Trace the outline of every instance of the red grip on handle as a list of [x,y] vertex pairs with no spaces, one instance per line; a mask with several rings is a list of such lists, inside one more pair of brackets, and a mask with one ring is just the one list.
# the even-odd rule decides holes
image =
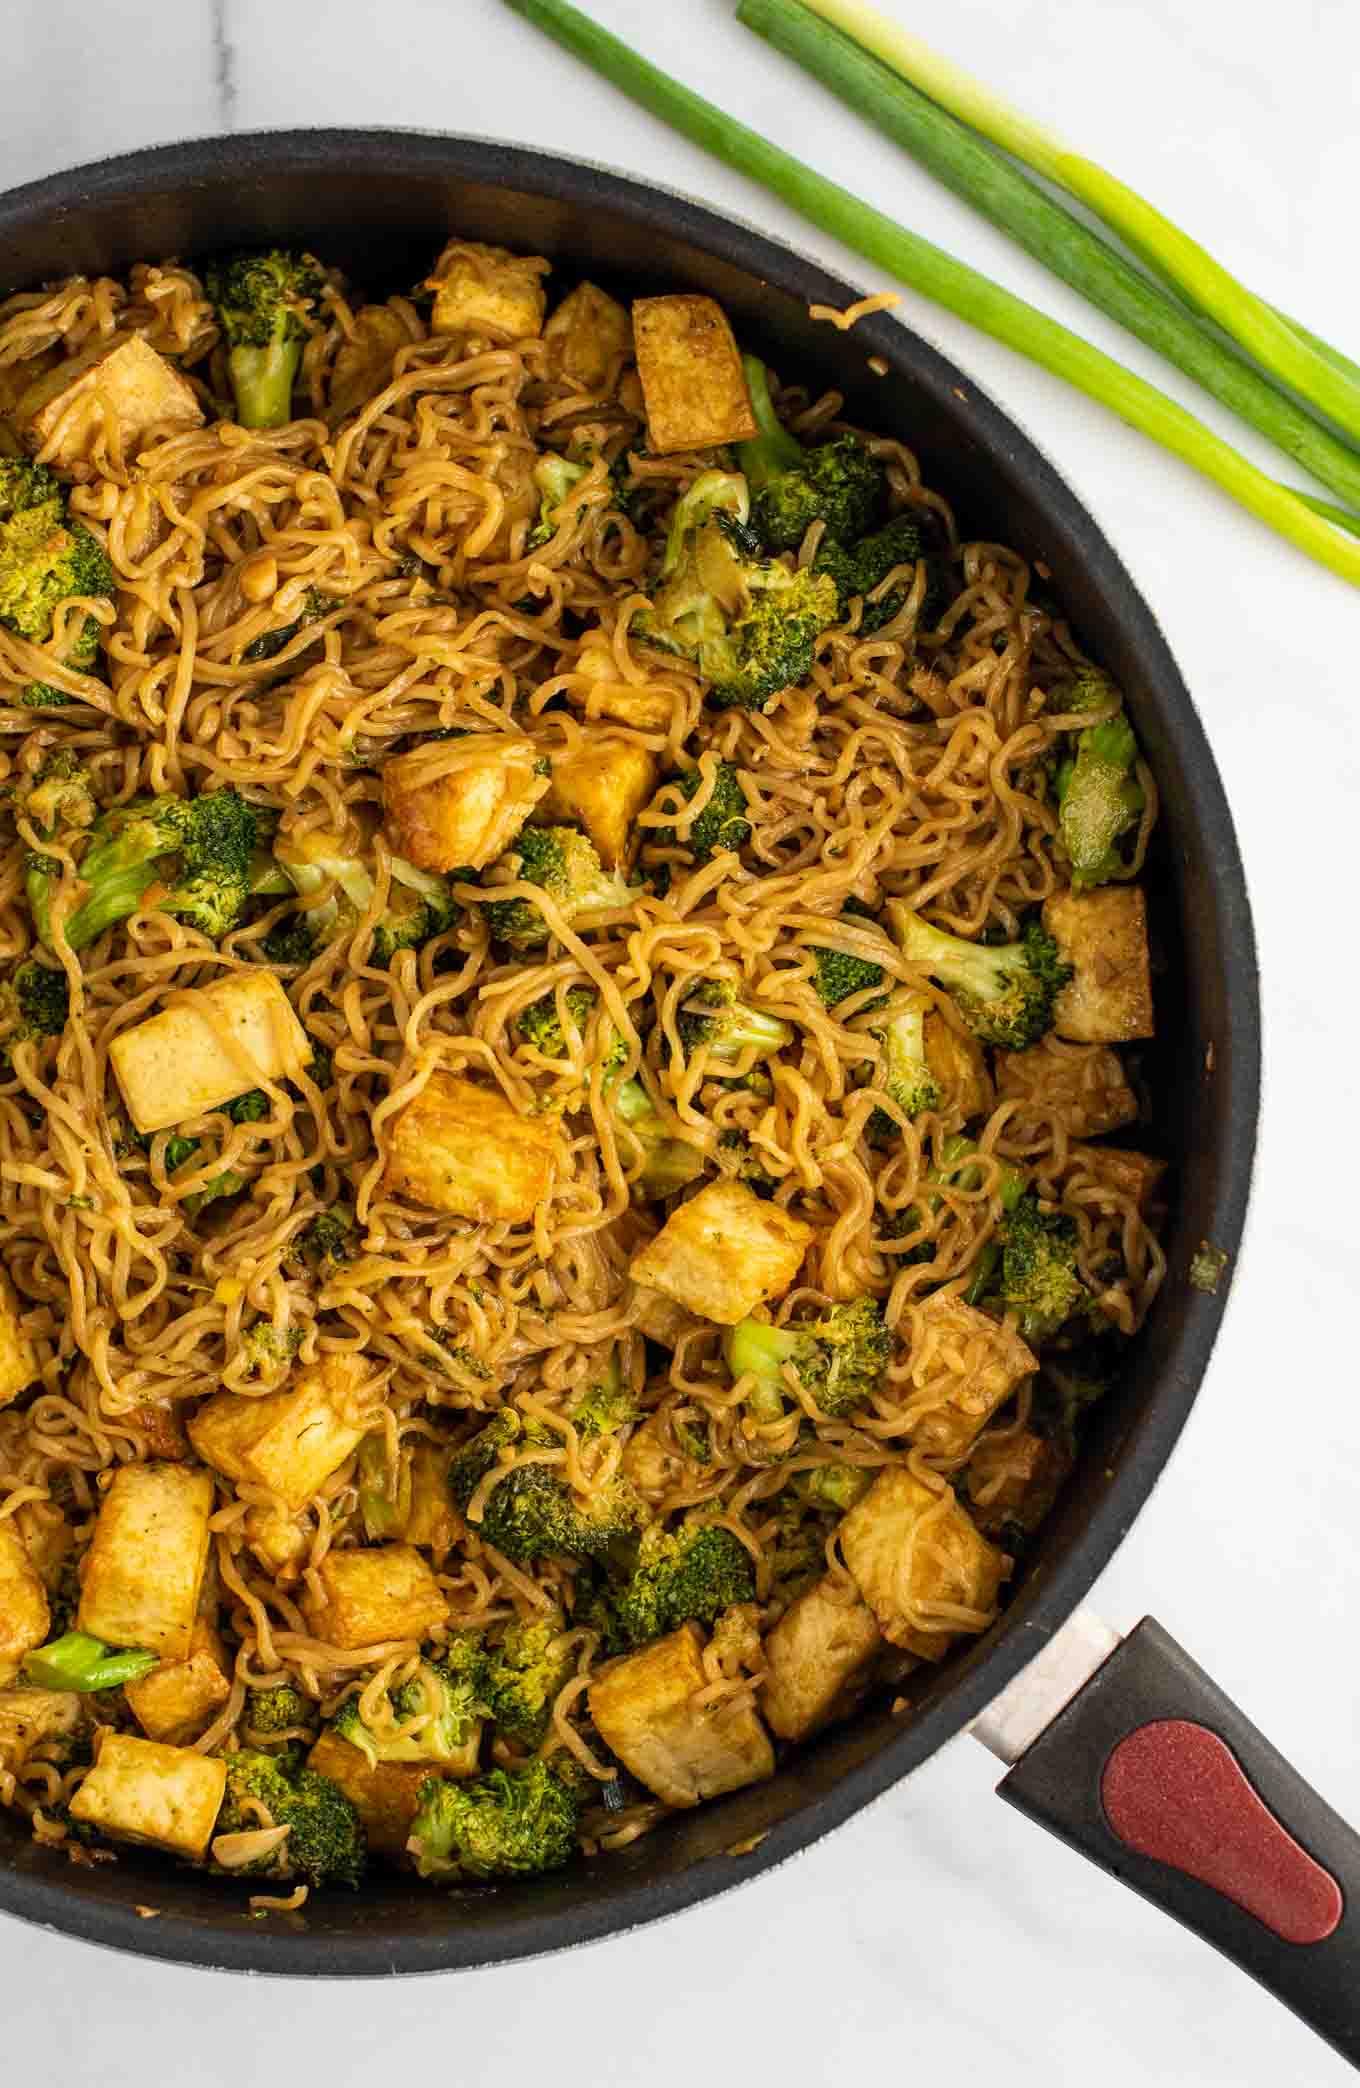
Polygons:
[[1214,1733],[1193,1721],[1157,1720],[1134,1730],[1111,1751],[1102,1773],[1101,1797],[1112,1832],[1131,1849],[1190,1875],[1239,1905],[1287,1943],[1308,1944],[1325,1940],[1340,1923],[1345,1901],[1337,1881],[1300,1846],[1263,1803],[1229,1747]]

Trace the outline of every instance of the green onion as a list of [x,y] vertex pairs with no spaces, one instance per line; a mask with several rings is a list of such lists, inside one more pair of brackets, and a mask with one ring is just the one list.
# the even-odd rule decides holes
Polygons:
[[1075,153],[1052,134],[1019,114],[962,70],[863,0],[808,0],[806,5],[966,124],[1083,203],[1198,309],[1210,316],[1264,368],[1352,437],[1360,440],[1360,381],[1337,353],[1324,347],[1256,296],[1160,212],[1097,163]]
[[1360,544],[1252,464],[1177,403],[1075,334],[769,142],[644,60],[565,0],[507,0],[507,4],[657,116],[743,174],[763,184],[812,222],[919,292],[1069,382],[1192,466],[1315,560],[1360,587]]
[[1325,485],[1360,506],[1360,454],[1321,426],[1179,302],[1167,295],[1104,238],[968,129],[799,0],[740,0],[738,19],[810,72],[1058,276],[1193,379]]
[[138,1649],[113,1649],[97,1638],[75,1630],[28,1653],[22,1662],[26,1682],[38,1688],[90,1694],[136,1681],[160,1664],[156,1652]]

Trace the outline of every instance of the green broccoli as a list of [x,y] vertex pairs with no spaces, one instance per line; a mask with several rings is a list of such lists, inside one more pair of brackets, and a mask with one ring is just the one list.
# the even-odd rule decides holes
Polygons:
[[[558,995],[551,990],[524,1009],[516,1019],[516,1026],[521,1037],[545,1058],[554,1059],[566,1057],[569,1042],[559,1012]],[[570,1024],[584,1037],[592,1014],[597,1004],[597,996],[591,988],[572,986],[563,997]],[[601,1025],[596,1039],[603,1047],[603,1070],[606,1077],[617,1070],[628,1056],[626,1046],[607,1023]]]
[[1085,664],[1075,670],[1069,679],[1055,685],[1045,696],[1045,710],[1051,714],[1088,713],[1097,711],[1114,713],[1122,708],[1122,695],[1116,683],[1101,668]]
[[498,1643],[484,1649],[483,1684],[490,1716],[500,1732],[534,1750],[539,1747],[547,1735],[554,1700],[575,1671],[575,1652],[562,1644],[568,1626],[560,1614],[516,1620],[505,1626]]
[[66,973],[32,956],[20,963],[8,980],[0,980],[0,1067],[9,1068],[15,1048],[24,1043],[39,1046],[47,1039],[62,1034],[69,1016],[69,984]]
[[815,991],[825,1006],[832,1009],[849,996],[881,986],[883,979],[883,966],[849,950],[817,945],[813,949],[814,965],[812,980]]
[[747,354],[741,358],[758,434],[736,446],[737,459],[754,497],[752,519],[765,544],[774,552],[797,550],[812,523],[822,521],[828,537],[842,542],[860,538],[882,503],[884,484],[881,472],[859,437],[847,435],[807,449],[780,423],[771,398],[767,369],[757,357]]
[[748,1317],[731,1328],[726,1338],[726,1358],[733,1381],[747,1376],[754,1382],[747,1398],[752,1411],[760,1421],[779,1421],[785,1414],[785,1366],[790,1364],[803,1387],[824,1414],[841,1418],[872,1397],[881,1385],[892,1354],[892,1339],[879,1306],[867,1297],[830,1306],[821,1319],[781,1328]]
[[[660,844],[686,847],[697,862],[705,863],[719,850],[737,851],[749,840],[751,832],[747,801],[736,769],[726,762],[718,763],[709,800],[682,837],[677,828],[655,829],[651,838]],[[702,771],[696,767],[669,779],[688,802],[696,796],[703,781]]]
[[863,1467],[836,1462],[830,1462],[797,1472],[792,1483],[795,1492],[814,1509],[829,1510],[837,1514],[845,1514],[862,1499],[874,1482],[875,1473]]
[[280,1880],[303,1879],[314,1887],[336,1882],[358,1888],[365,1866],[367,1848],[356,1807],[331,1779],[305,1766],[292,1752],[270,1753],[252,1748],[223,1756],[227,1774],[226,1791],[214,1832],[220,1834],[256,1831],[263,1825],[260,1807],[274,1826],[287,1826],[290,1832],[278,1847],[245,1868],[249,1873]]
[[157,1652],[141,1649],[116,1649],[89,1635],[74,1629],[24,1655],[22,1672],[28,1685],[42,1689],[90,1694],[117,1688],[142,1678],[160,1663]]
[[[579,1504],[552,1464],[521,1461],[496,1483],[486,1498],[480,1521],[471,1526],[487,1544],[519,1564],[550,1556],[590,1558],[604,1556],[629,1539],[643,1519],[642,1505],[626,1481],[614,1479]],[[465,1512],[481,1481],[502,1461],[501,1451],[521,1445],[530,1452],[557,1446],[559,1439],[538,1423],[524,1424],[514,1409],[504,1408],[450,1461],[449,1482],[454,1501]]]
[[471,1782],[431,1779],[423,1788],[409,1843],[420,1877],[477,1880],[537,1873],[563,1866],[574,1851],[582,1797],[541,1759],[515,1770],[497,1769]]
[[624,1382],[616,1351],[612,1352],[601,1376],[589,1384],[569,1408],[569,1417],[583,1439],[613,1434],[638,1418],[637,1407],[632,1391]]
[[1127,874],[1128,864],[1119,844],[1139,826],[1147,798],[1135,772],[1140,750],[1129,722],[1120,714],[1077,733],[1075,753],[1059,766],[1056,784],[1061,835],[1070,860],[1072,885],[1078,888],[1097,886]]
[[536,550],[551,540],[565,519],[560,511],[572,489],[589,470],[589,463],[574,462],[556,453],[548,453],[540,457],[533,470],[533,480],[541,496],[539,518],[526,541],[526,551]]
[[269,1374],[292,1361],[302,1345],[305,1331],[299,1327],[280,1329],[267,1319],[260,1319],[244,1333],[242,1345],[251,1363],[252,1375]]
[[[210,1178],[201,1188],[181,1198],[181,1207],[189,1217],[195,1217],[209,1203],[239,1194],[248,1184],[248,1178],[236,1169],[230,1169]],[[221,1110],[233,1123],[242,1124],[261,1121],[269,1115],[270,1105],[262,1090],[252,1089],[222,1105]],[[167,1138],[162,1155],[162,1164],[167,1177],[172,1177],[200,1154],[200,1139],[176,1133]],[[139,1135],[137,1141],[143,1151],[151,1151],[152,1135]]]
[[320,270],[312,258],[276,250],[239,255],[208,270],[204,283],[227,347],[227,364],[240,426],[256,430],[285,425],[292,417],[292,396],[304,344],[310,333],[324,285]]
[[716,1158],[718,1166],[725,1177],[743,1182],[758,1196],[768,1200],[778,1186],[778,1178],[768,1171],[765,1157],[747,1132],[737,1127],[731,1127],[719,1136]]
[[641,1149],[642,1163],[635,1180],[638,1187],[652,1197],[663,1198],[697,1179],[703,1172],[703,1154],[683,1138],[672,1136],[643,1083],[635,1078],[617,1082],[610,1091],[610,1113]]
[[[915,522],[903,514],[875,533],[849,545],[829,540],[820,547],[813,563],[815,571],[829,574],[836,582],[840,614],[845,617],[854,598],[862,598],[859,631],[864,635],[880,629],[900,612],[912,584],[911,577],[879,596],[876,592],[896,568],[913,565],[924,556],[921,532]],[[931,562],[921,620],[931,623],[942,604],[940,574]]]
[[633,1570],[626,1582],[599,1589],[586,1617],[601,1630],[609,1653],[627,1650],[659,1638],[688,1620],[710,1624],[729,1606],[754,1600],[755,1580],[751,1555],[733,1532],[717,1524],[690,1521],[669,1532],[656,1523],[644,1531]]
[[[889,1014],[872,1032],[880,1044],[883,1063],[880,1084],[909,1119],[940,1106],[941,1094],[939,1083],[931,1071],[925,1047],[925,1020],[930,1006],[922,996],[915,996]],[[885,1111],[877,1110],[870,1119],[869,1128],[873,1135],[888,1135],[898,1128]]]
[[[617,873],[606,873],[591,842],[574,827],[529,827],[522,831],[508,860],[518,857],[518,880],[543,889],[570,925],[593,913],[631,906],[636,894]],[[537,904],[526,898],[493,901],[485,907],[493,937],[514,951],[521,954],[547,944],[551,937],[547,921]]]
[[381,1763],[455,1762],[463,1756],[481,1718],[486,1714],[479,1659],[468,1659],[461,1650],[451,1661],[424,1661],[411,1679],[388,1693],[391,1721],[375,1731],[361,1718],[358,1696],[348,1699],[334,1719],[333,1732],[361,1751],[372,1767]]
[[[217,941],[237,923],[249,895],[250,862],[255,840],[254,809],[232,788],[222,788],[190,800],[171,795],[136,799],[101,812],[92,826],[77,868],[81,898],[62,924],[63,937],[72,951],[81,949],[137,910],[153,885],[166,887],[154,902],[156,910],[176,915]],[[50,903],[57,875],[51,859],[30,857],[25,885],[39,938],[50,946],[55,942]]]
[[399,949],[417,949],[452,927],[460,911],[449,879],[420,870],[402,858],[394,857],[391,862],[388,908],[373,932],[372,953],[375,962],[386,966]]
[[1018,1052],[1039,1041],[1051,1027],[1056,996],[1073,975],[1072,967],[1061,959],[1056,943],[1038,923],[1031,920],[1016,943],[993,945],[969,941],[930,925],[917,914],[903,909],[899,916],[899,948],[906,961],[920,966],[950,992],[965,1023],[982,1042]]
[[1078,1312],[1088,1293],[1076,1266],[1078,1237],[1075,1221],[1061,1212],[1044,1212],[1035,1196],[1026,1193],[1000,1222],[1001,1255],[998,1291],[1000,1302],[1017,1313],[1020,1332],[1031,1343],[1045,1341]]
[[321,620],[340,605],[340,599],[326,594],[312,586],[304,592],[298,614],[287,624],[265,632],[249,643],[241,654],[242,663],[253,664],[274,659],[305,628]]
[[[112,565],[97,539],[82,523],[69,516],[64,488],[47,467],[0,455],[0,625],[37,646],[49,642],[59,605],[73,597],[112,599],[115,584]],[[100,627],[97,617],[86,615],[66,653],[65,663],[82,673],[89,670],[97,655]],[[73,700],[45,683],[27,686],[20,700],[29,708],[59,707]]]
[[270,1745],[287,1744],[283,1736],[295,1738],[299,1729],[314,1730],[317,1722],[317,1706],[292,1684],[281,1684],[271,1688],[248,1691],[242,1722],[243,1726],[259,1743],[267,1740]]
[[284,1265],[292,1273],[312,1272],[324,1283],[331,1280],[342,1266],[354,1258],[358,1250],[358,1225],[353,1207],[344,1201],[338,1201],[311,1221],[291,1242],[284,1255]]
[[763,1059],[776,1053],[791,1043],[794,1033],[788,1024],[742,1001],[731,981],[703,979],[688,993],[680,1010],[677,1026],[687,1057],[701,1047],[707,1048],[710,1060],[735,1060],[750,1052]]

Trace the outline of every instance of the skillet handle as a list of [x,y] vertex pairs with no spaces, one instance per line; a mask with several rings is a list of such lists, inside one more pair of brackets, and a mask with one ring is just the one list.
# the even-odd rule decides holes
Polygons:
[[1294,1770],[1155,1620],[1145,1619],[1117,1648],[1023,1754],[998,1788],[1001,1796],[1200,1935],[1264,1985],[1350,2061],[1360,2068],[1360,1838]]

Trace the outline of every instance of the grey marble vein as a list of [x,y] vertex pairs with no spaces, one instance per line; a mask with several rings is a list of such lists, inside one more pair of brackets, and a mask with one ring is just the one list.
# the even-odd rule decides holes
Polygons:
[[236,127],[238,92],[236,73],[236,53],[231,32],[229,0],[211,0],[212,49],[215,87],[219,117],[223,130],[230,131]]

